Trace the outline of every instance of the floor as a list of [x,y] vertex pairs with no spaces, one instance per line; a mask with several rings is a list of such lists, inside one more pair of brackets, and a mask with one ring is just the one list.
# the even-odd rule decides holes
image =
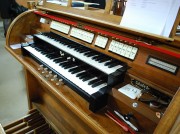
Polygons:
[[27,98],[26,93],[25,83],[22,66],[21,65],[17,60],[8,53],[4,47],[5,45],[5,39],[4,34],[2,21],[0,21],[0,122],[3,126],[13,121],[14,121],[23,116],[28,112]]

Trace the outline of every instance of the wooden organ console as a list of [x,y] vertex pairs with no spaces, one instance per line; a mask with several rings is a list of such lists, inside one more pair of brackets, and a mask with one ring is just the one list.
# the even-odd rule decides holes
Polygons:
[[[81,10],[70,7],[72,1],[69,1],[67,7],[55,5],[44,1],[43,6],[37,6],[35,10],[30,10],[20,15],[14,20],[9,29],[6,40],[6,49],[23,65],[26,80],[27,94],[29,105],[29,115],[23,119],[25,128],[16,126],[23,123],[21,118],[21,120],[4,127],[5,133],[40,133],[45,129],[49,133],[138,133],[154,133],[158,134],[163,133],[178,133],[180,129],[179,123],[180,101],[180,72],[179,68],[180,64],[180,44],[180,38],[175,36],[175,27],[177,27],[180,17],[178,16],[174,25],[170,38],[154,35],[120,27],[118,24],[121,18],[117,16],[109,14],[111,5],[109,0],[103,14],[98,10]],[[21,48],[13,49],[14,44],[21,44]],[[43,125],[32,126],[36,124],[41,121]],[[38,113],[39,116],[32,116]]]

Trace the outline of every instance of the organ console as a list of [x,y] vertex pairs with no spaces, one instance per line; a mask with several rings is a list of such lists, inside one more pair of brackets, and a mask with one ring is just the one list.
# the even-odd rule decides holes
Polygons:
[[[30,111],[26,117],[4,127],[4,132],[9,133],[71,133],[144,133],[170,133],[174,134],[179,132],[179,114],[180,110],[179,106],[180,100],[180,72],[179,68],[180,64],[180,59],[179,48],[180,38],[175,35],[175,30],[180,20],[180,16],[177,16],[173,29],[169,38],[124,28],[118,25],[121,17],[109,14],[112,1],[107,1],[105,10],[99,10],[95,9],[81,10],[76,8],[70,7],[72,1],[68,1],[67,7],[49,3],[44,0],[43,6],[37,6],[35,10],[31,10],[27,11],[15,18],[8,31],[6,41],[6,49],[23,65],[25,74],[28,102]],[[21,48],[13,49],[16,44],[21,44]]]

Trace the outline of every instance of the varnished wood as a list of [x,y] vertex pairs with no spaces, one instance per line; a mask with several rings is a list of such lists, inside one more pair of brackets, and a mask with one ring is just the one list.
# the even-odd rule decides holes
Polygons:
[[68,4],[67,7],[71,7],[72,5],[72,0],[68,0]]
[[28,1],[35,1],[37,5],[38,0],[16,0],[16,2],[20,5],[25,6],[23,7],[28,7],[27,4]]
[[104,13],[106,14],[110,14],[112,8],[113,2],[113,0],[106,0],[106,5]]
[[180,23],[180,8],[177,14],[176,19],[177,20],[175,20],[173,28],[172,28],[170,36],[174,38],[176,34],[177,27]]
[[176,117],[176,121],[172,128],[170,132],[170,134],[176,134],[180,132],[180,117],[179,115],[177,119]]

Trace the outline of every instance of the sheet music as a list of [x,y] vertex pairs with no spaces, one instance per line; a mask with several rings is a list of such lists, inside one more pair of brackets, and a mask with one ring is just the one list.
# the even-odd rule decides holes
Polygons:
[[[125,11],[121,22],[120,25],[123,26],[134,29],[140,30],[142,31],[151,33],[161,35],[164,33],[162,32],[168,33],[169,29],[170,29],[173,27],[169,25],[171,24],[172,26],[172,22],[168,24],[168,22],[166,25],[167,20],[169,20],[169,18],[172,18],[174,14],[169,14],[171,10],[172,13],[176,12],[170,8],[174,5],[174,0],[128,0],[127,3]],[[165,25],[167,29],[164,32]],[[179,1],[180,0],[175,0],[175,1]],[[170,35],[166,34],[164,35],[168,35],[168,36]]]

